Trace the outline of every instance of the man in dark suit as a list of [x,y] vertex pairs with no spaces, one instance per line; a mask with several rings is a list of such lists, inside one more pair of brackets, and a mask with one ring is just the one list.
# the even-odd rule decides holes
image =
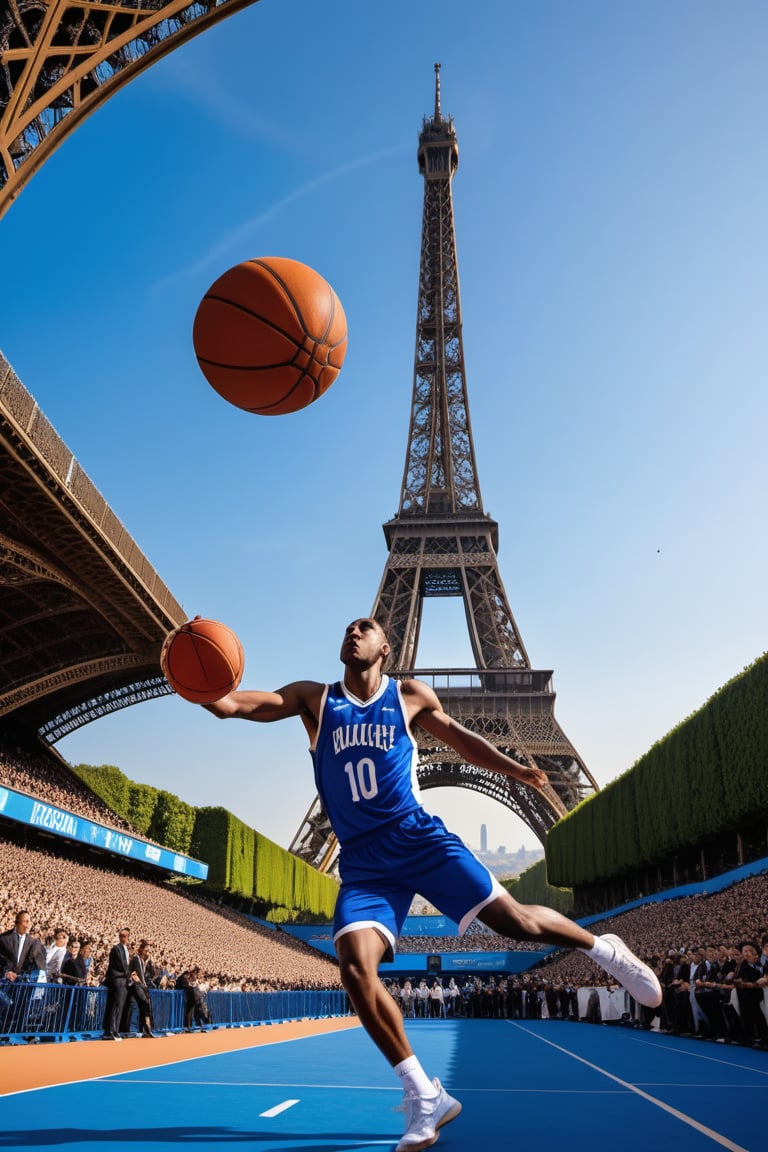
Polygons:
[[27,911],[19,911],[16,916],[14,929],[0,935],[0,977],[4,977],[12,982],[19,976],[32,972],[34,962],[39,959],[39,941],[30,934],[31,918]]
[[118,932],[118,944],[114,945],[110,951],[107,971],[104,978],[104,983],[107,988],[107,997],[103,1025],[103,1040],[121,1040],[119,1033],[120,1022],[131,981],[130,974],[130,929],[124,928]]
[[699,1022],[699,1034],[710,1039],[721,1039],[725,1037],[726,1029],[721,1009],[721,999],[720,990],[721,980],[716,948],[707,945],[704,961],[701,957],[701,948],[699,951],[697,967],[691,978],[695,986],[695,998],[704,1019]]
[[184,972],[177,978],[175,986],[177,990],[183,990],[185,994],[184,1028],[187,1032],[192,1031],[193,1021],[202,1028],[204,1024],[211,1024],[211,1019],[205,997],[200,987],[201,970],[199,966]]
[[40,970],[45,971],[46,961],[45,947],[39,937],[31,933],[31,916],[24,910],[16,913],[14,929],[0,935],[0,1025],[4,1031],[14,1027],[10,1020],[15,1020],[15,1027],[24,1021],[25,1011],[24,1006],[28,998],[22,989],[21,995],[12,995],[10,989],[17,980],[23,983],[30,979],[39,978]]
[[129,993],[123,1012],[122,1030],[128,1033],[132,1013],[133,1001],[137,1003],[139,1022],[143,1037],[154,1038],[152,1027],[152,1007],[149,992],[149,983],[154,970],[149,955],[149,941],[141,940],[136,952],[131,958],[129,975],[130,979]]

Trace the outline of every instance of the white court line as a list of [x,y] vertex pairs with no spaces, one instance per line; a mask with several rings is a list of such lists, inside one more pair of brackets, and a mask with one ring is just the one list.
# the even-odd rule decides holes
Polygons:
[[688,1125],[727,1149],[731,1152],[750,1152],[748,1150],[683,1113],[659,1099],[641,1090],[637,1086],[625,1081],[604,1069],[569,1050],[510,1020],[513,1026],[605,1076]]
[[687,1049],[680,1049],[665,1045],[656,1044],[636,1036],[632,1038],[636,1043],[648,1046],[659,1052],[669,1053],[677,1057],[683,1056],[721,1064],[727,1067],[735,1068],[745,1072],[753,1072],[768,1077],[768,1068],[764,1071],[759,1068],[742,1065],[732,1060],[726,1060],[720,1057],[706,1055],[701,1052],[694,1052]]
[[[159,1062],[152,1067],[162,1068],[202,1060],[212,1060],[218,1057],[231,1055],[235,1052],[246,1052],[254,1049],[297,1042],[310,1037],[293,1036],[259,1042],[239,1048],[172,1059]],[[104,1073],[92,1077],[87,1076],[74,1080],[68,1080],[0,1093],[0,1100],[25,1093],[38,1092],[82,1084],[108,1082],[117,1082],[118,1078],[131,1075],[131,1069],[122,1072]],[[344,1030],[323,1034],[327,1039],[342,1034]]]
[[271,1118],[276,1116],[287,1110],[300,1102],[298,1099],[289,1099],[274,1107],[259,1114],[260,1117],[264,1117]]
[[[354,1086],[346,1084],[287,1083],[238,1081],[234,1082],[218,1081],[161,1080],[135,1079],[128,1081],[121,1078],[110,1081],[105,1078],[96,1082],[100,1084],[119,1084],[126,1087],[135,1085],[176,1086],[185,1086],[193,1088],[200,1086],[214,1087],[271,1088],[288,1087],[298,1090],[318,1090],[378,1092],[392,1092],[402,1096],[402,1088],[379,1085],[368,1085]],[[508,1095],[512,1094],[573,1095],[619,1095],[621,1090],[612,1088],[585,1090],[581,1089],[553,1088],[538,1089],[507,1087],[501,1088],[470,1088],[454,1086],[453,1090],[463,1095],[470,1093]]]
[[672,1088],[701,1089],[708,1091],[715,1089],[734,1091],[744,1090],[749,1091],[763,1091],[768,1090],[768,1085],[764,1085],[763,1089],[759,1089],[759,1085],[749,1085],[745,1084],[735,1085],[727,1083],[721,1084],[716,1083],[686,1082],[678,1082],[665,1080],[656,1082],[644,1082],[638,1081],[636,1085],[648,1088],[656,1087],[665,1088]]
[[305,1083],[268,1081],[264,1082],[234,1081],[203,1081],[184,1079],[180,1080],[139,1078],[128,1080],[124,1079],[125,1073],[118,1073],[113,1081],[106,1076],[94,1082],[98,1084],[118,1084],[128,1087],[136,1084],[164,1086],[187,1086],[193,1088],[200,1086],[217,1087],[235,1087],[252,1088],[256,1087],[277,1088],[290,1088],[301,1090],[315,1089],[353,1091],[377,1091],[392,1092],[402,1096],[402,1088],[398,1086],[331,1084],[309,1082]]

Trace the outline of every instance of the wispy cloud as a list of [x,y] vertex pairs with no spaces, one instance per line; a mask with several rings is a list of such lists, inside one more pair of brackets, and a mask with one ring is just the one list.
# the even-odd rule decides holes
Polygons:
[[[156,82],[165,89],[170,89],[204,110],[207,115],[219,122],[226,133],[236,135],[243,139],[267,142],[287,153],[294,154],[301,153],[306,144],[295,126],[288,132],[276,117],[262,111],[257,101],[250,103],[237,98],[227,75],[218,70],[215,56],[208,60],[204,54],[205,44],[196,45],[198,56],[171,54]],[[201,83],[201,73],[207,67],[206,83]]]
[[259,213],[223,235],[216,243],[199,256],[197,260],[173,271],[156,281],[151,287],[152,291],[167,289],[170,284],[191,277],[196,277],[212,265],[219,265],[223,258],[235,251],[242,251],[242,242],[275,217],[288,206],[304,198],[321,186],[332,182],[349,173],[380,161],[395,154],[407,151],[403,145],[378,151],[349,161],[318,176],[295,189]]

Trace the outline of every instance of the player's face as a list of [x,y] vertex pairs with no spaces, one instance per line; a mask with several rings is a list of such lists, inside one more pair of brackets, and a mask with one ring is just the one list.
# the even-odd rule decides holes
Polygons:
[[370,618],[360,618],[347,625],[342,643],[340,657],[343,664],[361,667],[371,667],[378,661],[384,660],[390,649],[383,630],[377,622]]

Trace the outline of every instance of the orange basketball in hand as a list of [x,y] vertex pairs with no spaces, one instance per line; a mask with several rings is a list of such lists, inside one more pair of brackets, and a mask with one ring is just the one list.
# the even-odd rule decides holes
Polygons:
[[244,668],[244,655],[239,639],[228,627],[217,621],[196,617],[177,628],[166,637],[160,656],[161,668],[171,687],[186,700],[200,704],[212,703],[226,695],[240,684]]
[[336,379],[344,360],[347,344],[347,327],[344,311],[334,290],[320,274],[301,262],[279,256],[247,260],[229,269],[212,284],[199,305],[193,325],[193,344],[200,368],[212,387],[225,399],[244,410],[263,415],[279,415],[303,409],[324,393]]

